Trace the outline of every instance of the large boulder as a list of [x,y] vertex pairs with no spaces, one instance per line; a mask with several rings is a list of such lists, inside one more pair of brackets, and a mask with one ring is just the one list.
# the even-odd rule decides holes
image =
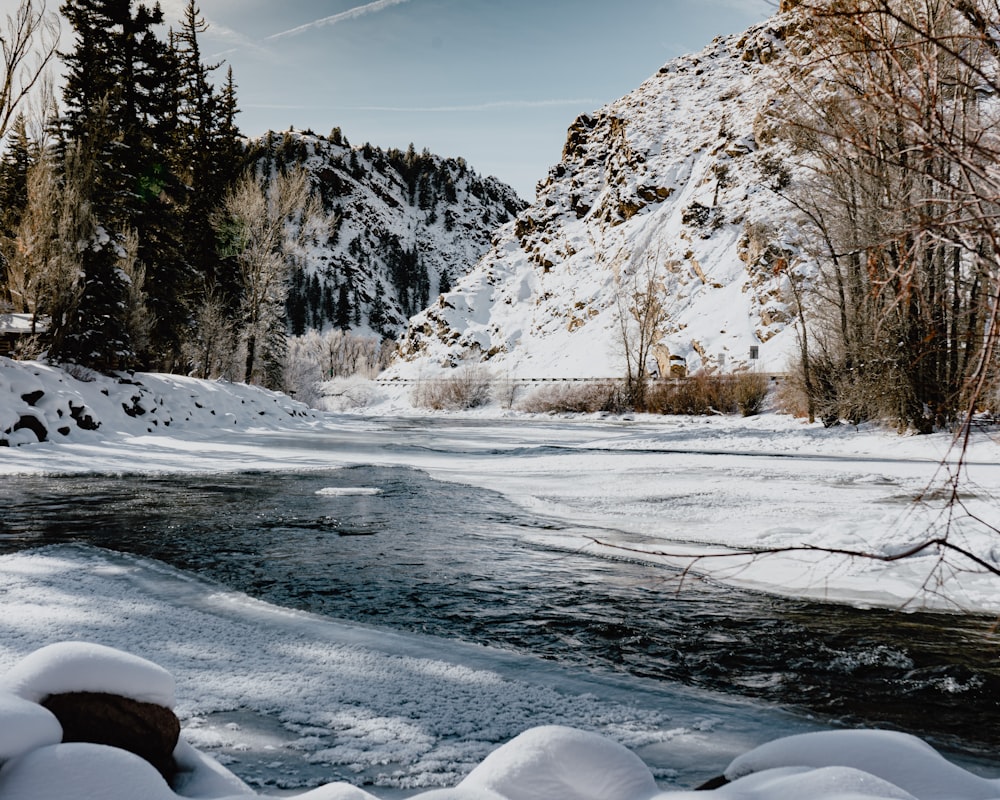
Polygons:
[[81,742],[112,746],[134,753],[154,766],[169,783],[177,772],[173,756],[180,735],[180,723],[173,711],[157,704],[142,702],[118,695],[99,692],[71,692],[49,696],[40,703],[53,714],[62,726],[64,743]]

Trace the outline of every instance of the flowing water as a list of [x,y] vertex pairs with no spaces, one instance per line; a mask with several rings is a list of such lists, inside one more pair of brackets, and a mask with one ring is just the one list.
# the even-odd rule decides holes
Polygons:
[[231,474],[216,476],[7,478],[0,487],[0,553],[73,540],[157,559],[272,603],[363,623],[487,644],[601,671],[619,672],[766,699],[844,723],[895,727],[925,736],[942,747],[993,756],[1000,741],[1000,671],[991,620],[945,615],[907,614],[781,599],[686,579],[681,586],[664,568],[545,547],[544,534],[560,524],[532,517],[493,492],[434,480],[422,472],[403,467],[356,467],[328,472]]

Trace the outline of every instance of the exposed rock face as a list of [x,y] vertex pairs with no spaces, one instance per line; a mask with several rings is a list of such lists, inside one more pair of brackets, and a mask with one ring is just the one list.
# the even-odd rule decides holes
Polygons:
[[141,702],[113,694],[89,692],[74,692],[49,696],[40,703],[55,715],[63,729],[63,742],[86,742],[111,746],[132,752],[150,763],[170,782],[177,771],[172,754],[179,739],[180,723],[172,710],[156,704]]
[[[617,377],[624,373],[619,309],[635,292],[635,280],[653,265],[669,317],[669,328],[660,345],[687,368],[753,366],[780,371],[793,347],[787,255],[799,253],[791,209],[774,189],[785,177],[784,151],[767,113],[781,84],[788,44],[797,16],[785,13],[738,36],[718,39],[701,53],[674,60],[629,95],[572,123],[561,160],[539,186],[537,201],[497,234],[495,244],[471,273],[424,312],[414,317],[400,347],[403,360],[391,367],[390,376],[409,377],[471,360],[488,360],[499,373],[522,377]],[[749,363],[758,352],[762,363]]]

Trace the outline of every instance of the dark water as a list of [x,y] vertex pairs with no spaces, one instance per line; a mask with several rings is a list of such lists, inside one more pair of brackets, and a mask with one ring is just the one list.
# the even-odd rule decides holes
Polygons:
[[[358,467],[329,473],[228,475],[224,476],[7,478],[0,485],[0,553],[73,540],[158,559],[267,601],[344,619],[487,644],[599,670],[621,672],[761,698],[813,712],[830,721],[900,728],[924,736],[940,746],[995,757],[1000,738],[1000,640],[990,620],[954,616],[868,611],[741,592],[688,579],[679,587],[676,577],[661,568],[547,548],[536,541],[556,525],[529,516],[491,492],[437,481],[411,469]],[[328,496],[316,492],[329,487],[378,487],[378,495]]]

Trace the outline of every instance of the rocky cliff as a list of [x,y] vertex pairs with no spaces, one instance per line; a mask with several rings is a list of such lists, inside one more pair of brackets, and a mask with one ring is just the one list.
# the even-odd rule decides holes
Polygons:
[[412,320],[390,374],[404,377],[472,361],[487,361],[496,371],[519,377],[612,377],[624,374],[621,321],[638,287],[652,280],[666,309],[667,321],[657,352],[691,369],[755,367],[769,371],[783,370],[794,347],[794,298],[788,272],[796,267],[799,237],[780,191],[790,178],[779,139],[767,113],[780,87],[787,39],[796,28],[792,13],[783,13],[739,36],[716,39],[703,52],[671,61],[630,94],[589,115],[582,116],[570,125],[562,159],[539,185],[537,201],[500,230],[478,266]]

